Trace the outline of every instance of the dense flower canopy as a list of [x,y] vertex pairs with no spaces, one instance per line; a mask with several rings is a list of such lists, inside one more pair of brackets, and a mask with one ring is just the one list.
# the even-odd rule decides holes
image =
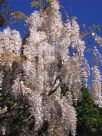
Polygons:
[[[11,30],[9,27],[2,32],[0,32],[0,67],[2,67],[0,73],[0,84],[1,90],[7,93],[9,92],[15,99],[22,99],[27,102],[30,107],[30,111],[32,115],[35,119],[35,125],[34,134],[36,135],[38,130],[42,127],[44,121],[47,121],[49,125],[48,134],[50,136],[54,136],[58,132],[65,136],[67,136],[70,132],[74,136],[76,135],[76,112],[73,105],[76,104],[78,99],[81,99],[81,88],[83,85],[87,87],[89,68],[87,61],[84,56],[85,50],[85,42],[80,39],[80,29],[75,18],[68,20],[64,23],[62,20],[61,14],[59,11],[60,7],[57,0],[53,0],[51,3],[51,8],[49,14],[42,10],[33,12],[27,20],[29,31],[23,43],[19,33],[15,30]],[[97,68],[93,68],[94,79],[92,87],[93,96],[96,100],[96,94],[99,99],[101,96],[101,77],[99,72]],[[67,90],[65,96],[61,96],[61,86],[66,84]]]

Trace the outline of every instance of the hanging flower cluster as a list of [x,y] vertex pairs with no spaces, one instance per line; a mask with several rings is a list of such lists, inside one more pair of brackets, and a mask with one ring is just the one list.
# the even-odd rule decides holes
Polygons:
[[[60,7],[57,0],[52,0],[50,10],[49,14],[44,11],[36,11],[30,15],[27,21],[29,30],[28,35],[23,44],[18,32],[9,28],[6,29],[2,32],[0,32],[0,65],[4,68],[0,72],[1,77],[0,78],[0,86],[3,91],[11,93],[15,99],[23,99],[30,107],[30,111],[32,115],[35,119],[35,125],[34,134],[38,135],[37,132],[42,126],[45,121],[48,122],[49,126],[48,131],[48,135],[51,136],[58,135],[60,132],[63,136],[67,136],[70,132],[74,136],[76,135],[76,112],[73,106],[81,96],[81,89],[82,85],[87,86],[88,76],[88,65],[87,61],[84,56],[85,48],[85,43],[80,38],[80,30],[75,18],[71,20],[67,20],[65,24],[62,20],[61,14],[59,11]],[[93,68],[95,77],[93,84],[93,94],[95,94],[93,97],[96,99],[96,94],[98,97],[101,91],[101,84],[97,83],[100,82],[100,78],[98,70],[95,68]],[[61,88],[64,84],[66,87],[66,95],[61,97]],[[95,91],[98,86],[97,95]],[[6,86],[4,85],[6,82]]]
[[93,101],[94,99],[95,104],[101,106],[101,102],[102,104],[101,99],[102,99],[101,92],[101,77],[100,72],[97,66],[96,66],[92,68],[93,76],[92,89],[91,94],[92,92]]

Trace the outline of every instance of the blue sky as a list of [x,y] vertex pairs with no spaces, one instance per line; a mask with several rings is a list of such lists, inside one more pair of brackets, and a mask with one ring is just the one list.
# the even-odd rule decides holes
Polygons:
[[[77,16],[78,20],[79,23],[82,24],[92,25],[93,24],[98,24],[102,25],[102,0],[60,0],[61,4],[63,5],[65,9],[71,17],[72,16]],[[30,5],[31,0],[7,0],[10,4],[12,9],[19,10],[20,10],[28,14],[31,14],[29,13],[33,12],[34,8],[31,8]]]
[[[70,17],[75,16],[77,17],[77,20],[80,26],[83,24],[87,25],[85,26],[90,26],[94,24],[102,25],[102,0],[60,0],[61,5],[64,7],[64,10],[63,10],[63,7],[62,9],[63,11],[65,10],[68,14]],[[6,0],[9,2],[11,9],[18,11],[22,11],[28,15],[30,15],[34,10],[34,8],[32,8],[30,3],[34,0]],[[17,25],[17,23],[12,25],[12,28],[15,28],[20,31],[21,35],[23,36],[25,32],[25,30],[23,24],[24,23],[18,23]]]
[[79,23],[82,24],[92,25],[93,24],[98,24],[102,25],[102,0],[61,0],[65,8],[68,12],[70,16],[77,16],[78,20]]
[[[77,20],[80,26],[83,24],[86,24],[86,26],[90,26],[94,24],[97,24],[102,26],[102,0],[60,0],[61,6],[62,4],[65,10],[71,18],[71,16],[76,16],[77,18]],[[30,3],[32,3],[30,2],[34,0],[6,0],[9,2],[11,9],[18,11],[22,11],[28,15],[32,13],[34,10],[34,8],[32,8]],[[25,32],[25,29],[20,29],[23,28],[23,24],[21,23],[16,24],[18,23],[15,24],[11,27],[14,28],[18,29],[21,33],[22,36]]]
[[[65,10],[68,14],[70,16],[76,16],[77,18],[77,20],[80,26],[83,24],[86,24],[86,26],[90,26],[94,24],[97,24],[102,26],[102,0],[60,0],[61,6],[62,4]],[[7,0],[10,4],[11,9],[18,11],[22,11],[28,15],[32,13],[34,11],[34,7],[33,9],[30,4],[32,0]],[[17,23],[13,25],[13,29],[14,28],[18,29],[21,33],[22,36],[25,33],[24,28],[22,32],[21,28],[23,28],[22,22],[21,24],[19,23],[18,25]]]

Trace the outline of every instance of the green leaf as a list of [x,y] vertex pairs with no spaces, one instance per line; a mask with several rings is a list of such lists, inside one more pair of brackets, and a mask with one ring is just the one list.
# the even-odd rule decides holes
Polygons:
[[33,1],[32,3],[31,1],[31,6],[34,7],[39,5],[39,2],[37,1]]

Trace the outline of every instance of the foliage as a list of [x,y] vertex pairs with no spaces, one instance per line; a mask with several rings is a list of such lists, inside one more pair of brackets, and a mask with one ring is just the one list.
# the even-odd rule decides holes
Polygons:
[[11,13],[12,18],[19,19],[23,19],[23,20],[27,19],[27,16],[22,12],[20,11],[16,11]]
[[6,8],[8,7],[8,3],[4,0],[0,0],[0,27],[6,26],[8,21],[8,17],[7,16],[9,12],[9,9],[7,12]]
[[[29,132],[33,129],[34,125],[34,119],[32,115],[31,116],[29,107],[26,102],[25,102],[21,99],[15,100],[14,97],[9,94],[3,93],[5,94],[1,95],[0,100],[0,105],[2,112],[0,112],[0,122],[1,124],[5,124],[6,130],[5,135],[8,136],[14,135],[17,136],[22,135],[20,134],[26,135],[25,132],[25,130],[28,131],[28,132],[30,136],[32,132]],[[1,134],[2,136],[2,131]]]
[[[83,33],[82,31],[80,34],[81,39],[83,39],[89,36],[90,35],[92,35],[92,33],[97,33],[101,30],[101,26],[96,24],[95,24],[91,26],[86,27],[84,23],[82,26]],[[90,42],[89,41],[89,43],[90,43]]]
[[0,27],[4,27],[9,26],[14,23],[18,21],[23,20],[25,24],[26,21],[25,20],[27,19],[27,15],[24,13],[20,11],[16,11],[13,9],[12,8],[9,3],[10,2],[8,2],[5,0],[0,0]]
[[48,14],[51,14],[51,5],[54,0],[33,0],[35,1],[31,2],[31,7],[37,7],[41,10],[42,10]]
[[94,101],[93,101],[88,89],[84,88],[82,88],[82,100],[78,102],[77,107],[76,105],[77,117],[77,136],[101,136],[102,134],[102,119],[101,108],[97,107],[94,103]]
[[69,90],[67,86],[65,85],[67,84],[63,84],[60,86],[61,90],[61,94],[62,96],[66,96],[66,95]]

